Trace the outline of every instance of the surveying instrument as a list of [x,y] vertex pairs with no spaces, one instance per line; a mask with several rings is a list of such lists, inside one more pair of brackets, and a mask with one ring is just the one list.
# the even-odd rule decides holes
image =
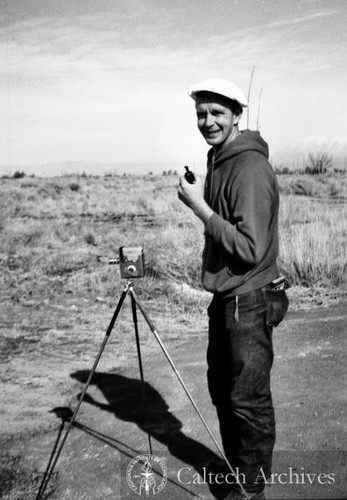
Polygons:
[[[142,396],[145,402],[145,385],[137,317],[137,311],[139,310],[156,339],[192,405],[220,454],[229,468],[240,488],[242,494],[246,500],[250,498],[247,494],[228,460],[196,404],[170,356],[152,322],[146,313],[143,306],[139,301],[133,289],[133,279],[145,277],[145,266],[144,253],[142,247],[126,247],[124,246],[119,248],[119,258],[109,260],[109,264],[119,264],[121,278],[127,280],[124,288],[114,312],[88,377],[78,400],[75,410],[68,415],[61,415],[62,419],[62,423],[58,437],[58,441],[63,430],[65,422],[69,422],[61,439],[59,447],[57,441],[54,447],[36,497],[36,500],[42,500],[47,487],[71,429],[73,426],[82,403],[115,324],[118,316],[122,308],[126,296],[129,295],[131,300],[132,313],[138,359],[142,390]],[[148,431],[149,452],[152,456],[152,447],[150,431]]]

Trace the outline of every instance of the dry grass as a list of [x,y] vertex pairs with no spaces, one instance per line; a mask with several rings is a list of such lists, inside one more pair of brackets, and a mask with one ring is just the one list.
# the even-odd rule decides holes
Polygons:
[[[53,280],[60,280],[65,288],[74,293],[91,293],[97,296],[106,296],[118,292],[120,285],[118,269],[111,268],[104,262],[98,262],[96,256],[114,257],[121,245],[142,245],[145,249],[148,277],[138,286],[145,297],[173,295],[170,286],[175,283],[185,283],[198,289],[200,285],[200,264],[203,239],[201,223],[178,201],[176,193],[177,176],[150,177],[88,177],[41,179],[8,179],[3,181],[1,188],[1,264],[3,289],[12,296],[32,297],[42,293],[51,294]],[[346,250],[347,214],[346,205],[340,197],[346,193],[346,179],[341,179],[338,187],[333,179],[280,176],[279,181],[282,190],[280,232],[281,236],[280,265],[293,284],[306,286],[343,287],[346,283]],[[303,187],[316,197],[302,196]]]
[[327,200],[312,200],[291,196],[282,198],[281,215],[281,233],[280,260],[281,266],[294,284],[307,286],[342,287],[346,284],[347,251],[346,247],[347,225],[347,210],[346,203]]

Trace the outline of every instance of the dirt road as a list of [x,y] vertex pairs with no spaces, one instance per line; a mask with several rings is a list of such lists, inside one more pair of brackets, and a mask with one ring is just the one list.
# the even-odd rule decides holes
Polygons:
[[[149,451],[147,430],[152,433],[152,450],[157,460],[153,467],[155,482],[160,485],[165,475],[163,467],[167,468],[166,484],[156,497],[170,500],[189,498],[213,499],[218,497],[218,487],[204,483],[203,467],[209,459],[217,457],[217,451],[154,339],[146,333],[143,349],[147,404],[143,405],[135,345],[112,341],[98,368],[97,373],[78,414],[76,422],[67,439],[48,489],[52,500],[111,500],[139,498],[126,482],[126,472],[135,457]],[[266,497],[271,499],[347,498],[346,446],[347,438],[346,401],[346,326],[347,322],[346,301],[332,307],[292,312],[274,334],[275,358],[272,387],[277,419],[277,440],[274,464],[273,484],[266,487]],[[35,411],[35,402],[30,398],[31,410],[22,386],[24,404],[8,401],[13,423],[12,433],[3,433],[1,448],[1,467],[0,497],[6,500],[34,499],[57,436],[61,420],[48,410],[65,405],[72,392],[74,405],[96,352],[86,354],[87,344],[78,347],[80,355],[75,354],[72,363],[71,352],[76,348],[67,342],[66,357],[62,356],[60,378],[55,382],[65,390],[51,393],[39,415]],[[219,438],[217,420],[206,389],[205,370],[206,332],[183,331],[166,339],[166,345],[183,378],[215,435]],[[36,350],[23,368],[31,382],[39,381],[37,360],[40,349]],[[20,370],[20,358],[9,365],[11,370]],[[49,359],[46,358],[44,370],[49,377]],[[119,325],[125,336],[127,321]],[[137,488],[139,479],[134,472],[133,483]],[[31,395],[35,394],[35,387],[28,386]],[[56,367],[53,351],[50,363]],[[9,377],[11,388],[16,383]],[[18,394],[12,391],[12,399]]]

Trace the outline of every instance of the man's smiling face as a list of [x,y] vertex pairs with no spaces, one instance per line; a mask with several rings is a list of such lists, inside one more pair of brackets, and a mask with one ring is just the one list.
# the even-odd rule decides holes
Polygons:
[[237,125],[241,116],[233,113],[232,108],[232,103],[227,99],[217,94],[209,93],[205,93],[197,96],[196,101],[197,124],[200,131],[208,144],[212,146],[217,150],[232,141],[238,134],[238,130]]

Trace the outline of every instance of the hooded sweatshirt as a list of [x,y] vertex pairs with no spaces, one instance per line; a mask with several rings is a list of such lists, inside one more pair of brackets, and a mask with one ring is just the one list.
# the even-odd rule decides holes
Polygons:
[[268,146],[258,132],[245,130],[213,158],[213,148],[208,152],[208,170],[205,185],[204,199],[214,211],[205,227],[205,243],[202,266],[202,285],[207,290],[227,297],[246,293],[266,285],[279,275],[276,261],[278,254],[278,220],[279,198],[277,180],[268,159]]

